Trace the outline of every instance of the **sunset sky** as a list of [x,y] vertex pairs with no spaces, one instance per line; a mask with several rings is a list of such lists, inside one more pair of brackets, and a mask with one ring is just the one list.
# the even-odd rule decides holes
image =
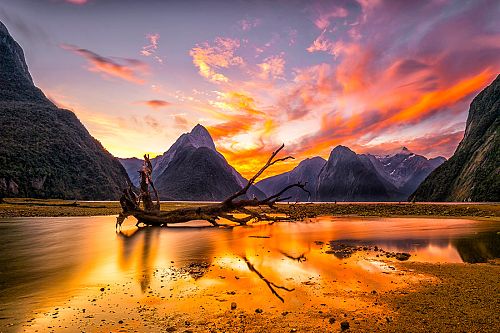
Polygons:
[[295,156],[297,160],[272,171],[285,171],[302,159],[318,155],[326,158],[333,147],[342,143],[357,152],[388,153],[403,145],[414,152],[429,156],[451,156],[463,135],[468,108],[472,98],[500,73],[500,1],[452,1],[210,1],[51,0],[1,0],[0,19],[23,48],[35,83],[59,106],[74,111],[90,132],[114,155],[120,157],[140,156],[146,152],[160,154],[167,150],[177,137],[199,123],[208,128],[220,152],[246,177],[281,143],[286,143],[286,152]]

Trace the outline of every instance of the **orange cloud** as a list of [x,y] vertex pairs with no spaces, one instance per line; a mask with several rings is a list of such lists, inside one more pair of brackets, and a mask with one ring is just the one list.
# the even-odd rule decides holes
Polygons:
[[432,113],[441,108],[452,105],[467,97],[471,94],[476,92],[487,84],[495,73],[488,69],[474,76],[462,80],[448,88],[438,90],[427,93],[421,96],[417,102],[406,108],[396,113],[380,124],[379,127],[387,126],[388,124],[397,123],[414,123],[428,116]]
[[272,79],[284,79],[284,75],[285,67],[286,62],[284,58],[284,54],[271,56],[264,59],[264,62],[257,65],[260,69],[260,73],[258,75],[261,79],[265,80]]
[[159,100],[153,99],[155,100],[150,100],[139,102],[140,103],[156,109],[158,108],[167,107],[173,104],[169,102],[163,100]]
[[243,58],[235,55],[235,50],[240,47],[240,41],[236,39],[217,37],[215,40],[215,45],[211,46],[206,42],[191,49],[189,53],[192,58],[193,63],[198,69],[200,75],[215,83],[229,82],[229,79],[223,74],[218,72],[219,69],[224,68],[228,68],[232,66],[240,66],[244,64]]
[[136,59],[120,59],[122,63],[121,64],[114,60],[101,56],[94,52],[68,44],[62,44],[61,47],[85,58],[90,63],[91,67],[88,68],[89,71],[100,73],[105,75],[122,79],[137,84],[144,84],[146,81],[139,76],[148,73],[148,65]]

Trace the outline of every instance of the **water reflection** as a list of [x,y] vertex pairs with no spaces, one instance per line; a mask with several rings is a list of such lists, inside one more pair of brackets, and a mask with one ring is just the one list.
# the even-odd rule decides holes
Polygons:
[[[136,302],[161,305],[164,311],[192,312],[207,303],[214,312],[228,308],[226,301],[236,301],[239,307],[251,309],[268,306],[287,311],[326,303],[335,308],[359,307],[364,302],[354,297],[355,293],[398,289],[410,281],[396,274],[389,259],[376,257],[376,253],[354,253],[348,258],[338,258],[325,252],[330,241],[382,247],[387,251],[412,253],[410,260],[429,262],[479,262],[500,257],[500,222],[491,221],[412,219],[321,218],[298,223],[265,224],[231,229],[175,228],[152,228],[138,229],[130,225],[115,235],[113,217],[87,217],[78,218],[4,219],[0,224],[0,331],[7,331],[56,308],[89,309],[88,301],[95,305],[101,298],[104,306],[118,304],[122,307],[112,311],[119,313],[136,306]],[[60,321],[82,317],[80,313],[57,317]],[[53,317],[34,320],[40,325],[50,325]],[[103,288],[115,291],[105,297],[99,289]],[[92,295],[97,290],[100,296]],[[104,330],[102,325],[96,330]]]

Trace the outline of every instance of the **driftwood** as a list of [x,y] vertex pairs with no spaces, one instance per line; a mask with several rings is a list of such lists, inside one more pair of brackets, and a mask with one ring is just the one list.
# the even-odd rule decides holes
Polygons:
[[[148,155],[144,155],[144,165],[139,172],[141,177],[140,192],[137,196],[131,186],[125,189],[120,200],[122,211],[117,218],[117,227],[121,225],[128,216],[134,216],[138,221],[136,225],[161,226],[167,227],[171,224],[183,223],[196,220],[206,220],[214,226],[219,226],[219,219],[226,219],[238,225],[245,225],[250,222],[263,220],[272,221],[292,220],[292,216],[286,215],[282,217],[268,215],[261,209],[255,209],[264,207],[274,210],[276,202],[289,200],[291,197],[282,197],[290,188],[300,188],[309,193],[305,188],[306,183],[297,183],[288,185],[280,191],[266,198],[260,200],[256,198],[246,200],[245,196],[250,188],[266,169],[275,164],[293,158],[291,155],[283,158],[275,158],[284,147],[283,144],[272,154],[266,163],[248,182],[244,187],[220,203],[178,209],[170,211],[160,211],[159,197],[152,180],[152,166]],[[149,189],[151,186],[156,198],[156,203],[153,202]],[[237,218],[235,214],[245,215]],[[142,209],[140,205],[142,200]]]

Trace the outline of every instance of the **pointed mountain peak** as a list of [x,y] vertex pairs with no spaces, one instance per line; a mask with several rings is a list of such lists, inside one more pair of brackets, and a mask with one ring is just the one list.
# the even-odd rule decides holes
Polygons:
[[405,155],[412,154],[412,153],[407,147],[403,146],[404,147],[401,147],[397,153],[398,154],[403,154]]
[[345,146],[339,145],[332,150],[331,155],[357,155],[351,149]]
[[185,134],[188,138],[187,142],[197,148],[200,147],[205,147],[210,148],[215,151],[215,145],[211,136],[207,129],[203,126],[199,124],[197,124],[189,133]]
[[331,152],[329,157],[329,161],[337,160],[342,159],[352,159],[357,157],[357,154],[347,147],[346,146],[338,145]]

